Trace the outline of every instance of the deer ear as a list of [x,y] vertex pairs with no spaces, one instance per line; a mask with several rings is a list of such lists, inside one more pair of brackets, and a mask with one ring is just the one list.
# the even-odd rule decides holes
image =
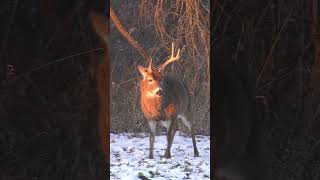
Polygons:
[[138,69],[140,73],[143,77],[145,77],[147,72],[147,69],[139,65],[138,64]]
[[163,73],[162,75],[162,71],[156,70],[153,72],[155,76],[160,77],[162,77]]

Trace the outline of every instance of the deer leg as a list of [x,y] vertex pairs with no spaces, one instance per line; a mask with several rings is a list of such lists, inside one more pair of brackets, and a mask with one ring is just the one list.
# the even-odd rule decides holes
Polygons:
[[170,153],[171,146],[170,145],[171,133],[167,132],[167,146],[164,156],[166,158],[171,158],[171,151]]
[[173,126],[171,137],[170,141],[171,145],[172,145],[174,138],[176,132],[178,128],[177,125],[177,121]]
[[199,157],[199,153],[197,148],[196,141],[194,133],[193,127],[189,121],[187,120],[185,116],[179,115],[178,117],[182,120],[183,124],[187,126],[191,135],[193,145],[194,151],[194,157]]
[[196,141],[194,133],[193,127],[191,127],[190,130],[192,138],[192,141],[194,149],[194,157],[199,157],[199,153],[197,148]]
[[[170,151],[171,153],[171,148],[175,135],[175,134],[177,130],[177,125],[175,124],[174,123],[173,128],[169,137],[167,135],[167,140],[168,144],[167,149],[165,153],[165,157],[170,158],[171,158]],[[169,134],[169,129],[168,132]]]
[[150,134],[149,142],[150,144],[149,155],[149,159],[153,159],[153,151],[154,145],[155,135],[152,131]]
[[168,128],[167,129],[167,149],[166,149],[164,157],[167,158],[171,158],[171,152],[170,152],[174,137],[176,130],[176,122],[175,118],[171,118],[173,119],[171,121]]
[[153,155],[154,143],[155,138],[156,126],[156,122],[151,120],[149,122],[150,131],[150,135],[149,142],[150,143],[149,156],[150,159],[153,159]]

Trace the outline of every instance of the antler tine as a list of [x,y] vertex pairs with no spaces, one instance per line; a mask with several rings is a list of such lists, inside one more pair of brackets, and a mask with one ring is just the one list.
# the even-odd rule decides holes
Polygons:
[[178,49],[178,51],[175,57],[174,54],[174,43],[172,43],[172,47],[171,56],[168,60],[165,61],[165,63],[161,64],[158,69],[160,72],[163,71],[166,66],[171,63],[180,59],[180,49]]
[[151,72],[152,68],[152,58],[149,58],[149,63],[148,68]]

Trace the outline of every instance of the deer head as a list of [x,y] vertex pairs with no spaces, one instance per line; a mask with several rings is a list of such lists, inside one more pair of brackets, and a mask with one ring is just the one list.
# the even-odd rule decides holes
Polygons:
[[164,62],[164,63],[160,65],[156,68],[153,67],[152,63],[152,59],[149,60],[149,64],[148,67],[143,67],[139,65],[138,67],[139,71],[142,76],[142,80],[140,84],[141,88],[141,89],[146,97],[158,97],[162,95],[163,90],[162,85],[163,76],[163,72],[166,66],[171,63],[180,59],[180,49],[178,49],[178,51],[176,55],[174,55],[174,43],[172,43],[172,48],[171,57]]

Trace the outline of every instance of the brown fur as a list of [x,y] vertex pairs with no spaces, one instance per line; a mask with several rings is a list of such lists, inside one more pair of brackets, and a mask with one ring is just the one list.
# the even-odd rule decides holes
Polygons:
[[151,78],[155,80],[155,81],[154,85],[148,85],[148,81],[145,79],[140,81],[140,85],[141,101],[141,107],[144,114],[147,119],[161,120],[159,119],[161,118],[160,115],[161,105],[162,97],[149,98],[143,95],[149,88],[154,88],[159,86],[161,85],[157,82],[161,79],[160,78],[159,76],[155,76],[151,73],[147,75]]
[[159,120],[160,120],[161,117],[160,116],[161,98],[155,98],[152,100],[148,100],[147,98],[143,97],[141,99],[141,107],[144,114],[146,118],[146,119]]

